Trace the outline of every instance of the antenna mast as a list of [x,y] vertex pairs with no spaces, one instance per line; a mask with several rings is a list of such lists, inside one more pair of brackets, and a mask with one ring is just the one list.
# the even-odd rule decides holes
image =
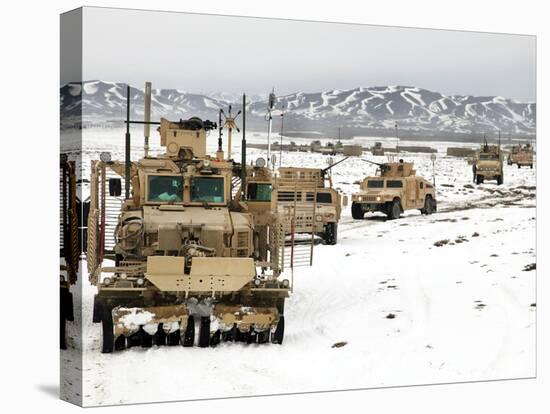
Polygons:
[[267,147],[267,162],[269,163],[271,159],[271,150],[270,137],[272,129],[272,112],[275,105],[276,97],[276,96],[274,92],[274,87],[269,95],[268,102],[268,106],[266,116],[266,120],[268,123]]
[[283,102],[281,105],[281,115],[280,113],[281,119],[280,138],[280,148],[279,167],[283,166],[282,165],[282,156],[283,142],[283,138],[284,118],[284,114],[285,106]]
[[399,159],[399,140],[398,129],[398,125],[396,121],[395,126],[395,133],[397,141],[397,146],[396,148],[397,156]]
[[145,85],[144,113],[144,157],[148,157],[149,147],[150,128],[151,110],[151,82],[146,82]]

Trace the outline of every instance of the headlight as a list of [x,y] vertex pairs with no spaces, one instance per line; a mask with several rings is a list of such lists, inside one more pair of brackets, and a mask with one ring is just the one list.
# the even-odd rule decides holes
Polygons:
[[376,201],[381,201],[381,197],[379,196],[377,196],[376,199]]
[[210,167],[211,163],[210,160],[204,160],[203,162],[203,166],[206,168]]
[[322,221],[322,217],[319,213],[317,216],[316,214],[316,221],[320,222]]
[[256,160],[256,167],[263,168],[265,166],[266,162],[266,160],[264,158],[260,157],[257,159]]
[[255,278],[254,281],[254,285],[257,287],[259,287],[261,283],[261,280],[259,278]]
[[139,286],[143,286],[144,284],[144,279],[142,278],[138,278],[136,281],[137,285]]
[[103,284],[108,285],[110,285],[112,281],[113,280],[109,277],[107,277],[103,279]]
[[288,279],[284,279],[282,282],[283,289],[284,288],[288,288],[290,284],[289,280]]
[[121,279],[127,279],[127,274],[125,273],[123,273],[120,275]]
[[359,196],[357,197],[358,201],[362,201],[363,200],[362,196]]

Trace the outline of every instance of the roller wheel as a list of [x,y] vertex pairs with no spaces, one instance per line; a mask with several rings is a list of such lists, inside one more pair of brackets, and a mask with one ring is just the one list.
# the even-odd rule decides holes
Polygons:
[[250,327],[248,334],[247,340],[247,344],[257,343],[257,333],[254,329],[254,327]]
[[115,351],[120,351],[125,349],[126,347],[126,337],[123,335],[119,335],[115,340],[114,347]]
[[208,317],[201,317],[200,325],[199,340],[199,347],[208,347],[210,343],[210,318]]
[[265,330],[258,333],[258,337],[257,342],[260,344],[268,343],[270,338],[270,332],[269,330]]
[[281,344],[283,343],[285,322],[284,320],[284,316],[279,316],[279,321],[275,330],[271,337],[272,341],[272,343],[277,344]]
[[222,332],[222,340],[225,341],[234,341],[236,340],[237,330],[235,323],[232,328],[230,330]]
[[364,214],[363,209],[361,205],[357,203],[352,203],[351,210],[352,214],[352,218],[357,220],[362,219],[364,218]]
[[163,328],[163,323],[159,323],[156,333],[154,334],[152,339],[154,344],[158,346],[161,346],[166,345],[167,336],[166,333]]
[[141,344],[141,327],[138,331],[133,333],[127,337],[127,348],[135,347],[139,347]]
[[210,339],[210,346],[214,347],[218,345],[221,341],[221,331],[219,330],[215,331]]
[[195,331],[194,321],[194,317],[193,316],[189,316],[186,329],[184,333],[184,336],[182,345],[185,347],[192,347],[194,343]]
[[181,338],[181,334],[180,329],[177,329],[177,330],[168,334],[167,335],[167,345],[170,346],[175,346],[180,345]]
[[151,335],[144,330],[143,327],[140,327],[140,331],[141,347],[144,348],[148,348],[152,347],[153,343],[153,335]]

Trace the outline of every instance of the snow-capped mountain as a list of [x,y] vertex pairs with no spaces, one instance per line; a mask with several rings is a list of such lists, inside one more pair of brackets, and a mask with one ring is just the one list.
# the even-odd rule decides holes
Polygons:
[[[499,130],[510,133],[534,134],[536,123],[536,104],[519,102],[501,97],[485,96],[446,96],[440,93],[410,86],[382,86],[309,93],[300,92],[278,97],[276,108],[285,107],[285,129],[326,131],[341,127],[357,130],[366,129],[392,130],[397,122],[400,129],[431,132],[488,133]],[[126,108],[126,84],[98,81],[88,81],[81,84],[68,84],[61,87],[61,104],[62,120],[71,119],[80,115],[80,102],[84,120],[124,120]],[[187,118],[193,116],[217,120],[219,107],[226,109],[232,101],[235,110],[240,109],[241,104],[238,96],[221,92],[211,93],[207,95],[190,93],[174,89],[154,89],[152,95],[152,117],[165,117],[171,119]],[[259,96],[252,96],[247,118],[248,128],[264,128],[267,102]],[[143,112],[144,90],[131,87],[130,94],[133,119],[141,119]]]

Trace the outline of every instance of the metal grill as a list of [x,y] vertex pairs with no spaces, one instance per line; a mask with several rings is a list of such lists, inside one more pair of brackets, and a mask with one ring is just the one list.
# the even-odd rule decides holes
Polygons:
[[319,176],[313,172],[306,173],[291,171],[287,171],[275,180],[274,188],[277,195],[277,211],[282,218],[280,226],[284,235],[284,250],[281,255],[283,265],[291,268],[311,265],[313,260],[314,234],[314,227],[317,208],[316,201],[317,188]]

